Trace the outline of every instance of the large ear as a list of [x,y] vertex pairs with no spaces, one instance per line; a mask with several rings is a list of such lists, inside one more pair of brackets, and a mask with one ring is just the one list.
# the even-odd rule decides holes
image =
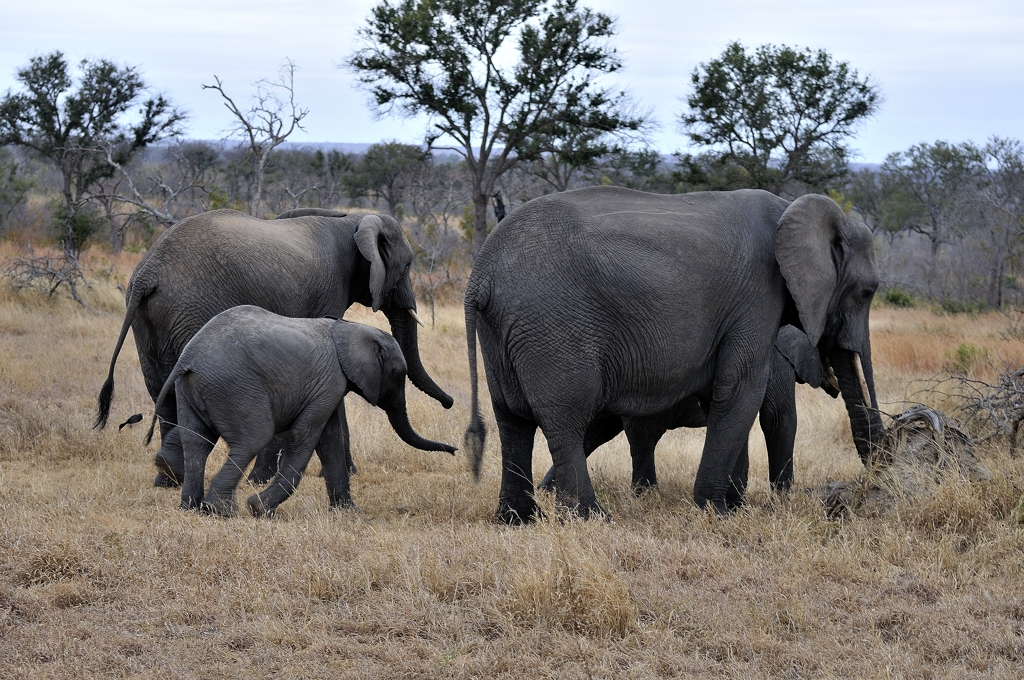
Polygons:
[[834,389],[826,378],[825,368],[822,362],[818,348],[810,343],[805,333],[790,325],[785,325],[779,331],[775,345],[777,350],[783,355],[793,368],[799,381],[803,382],[815,388],[821,388],[832,394]]
[[357,246],[360,252],[371,264],[371,269],[369,285],[372,298],[372,308],[375,313],[382,306],[385,289],[386,272],[380,249],[379,241],[384,227],[381,218],[376,215],[367,215],[359,222],[354,237]]
[[824,331],[828,307],[836,286],[838,273],[833,258],[833,249],[841,243],[842,225],[845,215],[833,200],[825,196],[810,194],[798,198],[789,206],[780,219],[777,232],[776,257],[790,293],[795,302],[801,323],[810,343],[817,345]]
[[376,406],[379,396],[383,367],[381,351],[374,329],[363,325],[338,320],[331,327],[331,333],[336,349],[339,362],[347,378],[355,384],[364,398],[372,405]]
[[362,255],[371,262],[370,288],[373,301],[372,306],[374,311],[378,311],[385,301],[385,296],[398,285],[413,257],[413,251],[399,223],[391,216],[368,215],[361,220],[355,234],[356,243]]

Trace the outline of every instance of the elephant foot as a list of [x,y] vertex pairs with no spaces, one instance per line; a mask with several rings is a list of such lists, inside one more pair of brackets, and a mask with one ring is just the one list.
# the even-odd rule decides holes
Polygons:
[[657,483],[641,482],[634,483],[631,490],[634,497],[639,498],[644,496],[657,488]]
[[589,504],[581,504],[573,508],[562,506],[558,509],[564,513],[573,515],[585,520],[598,519],[602,520],[609,524],[612,520],[612,515],[605,510],[595,501]]
[[536,521],[540,515],[540,511],[537,505],[534,503],[528,505],[524,504],[519,507],[514,507],[510,504],[505,502],[500,502],[496,513],[496,517],[498,521],[510,526],[521,526]]
[[350,498],[345,501],[332,502],[329,507],[329,511],[338,511],[353,512],[357,514],[363,514],[363,512]]
[[181,485],[183,475],[176,472],[173,467],[162,454],[158,453],[154,459],[154,463],[158,471],[157,477],[154,481],[154,486],[159,487],[177,487]]
[[274,517],[276,507],[267,507],[263,501],[259,494],[253,494],[248,497],[246,502],[249,512],[253,517],[270,519]]
[[211,514],[215,514],[222,517],[234,517],[237,513],[237,508],[233,498],[207,494],[201,505],[202,511]]
[[169,477],[163,472],[158,472],[152,485],[157,488],[176,488],[180,486],[180,483]]
[[179,505],[180,510],[200,513],[202,504],[199,498],[182,498]]

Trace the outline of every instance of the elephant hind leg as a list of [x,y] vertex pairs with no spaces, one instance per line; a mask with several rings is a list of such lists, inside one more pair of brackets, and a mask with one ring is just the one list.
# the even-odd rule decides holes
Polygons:
[[285,436],[286,446],[281,456],[279,469],[268,487],[258,494],[250,495],[246,501],[251,515],[272,517],[278,506],[293,494],[299,483],[322,433],[323,427],[312,429],[304,426],[298,421]]
[[516,525],[533,521],[538,517],[538,508],[534,495],[532,468],[532,456],[537,423],[532,420],[514,414],[502,403],[492,400],[500,438],[502,458],[502,477],[498,508],[496,515],[499,520],[509,524]]
[[181,475],[181,509],[200,510],[204,496],[205,468],[209,454],[214,447],[219,435],[188,407],[183,407],[179,412],[178,422],[180,427],[176,428],[180,438],[180,443],[183,449],[183,469]]
[[237,511],[235,500],[235,492],[245,470],[256,455],[265,450],[274,438],[273,430],[269,422],[261,429],[254,429],[247,432],[243,440],[228,441],[229,451],[227,460],[212,481],[203,503],[204,508],[223,516],[234,516]]
[[284,441],[279,437],[274,437],[272,441],[257,454],[255,458],[255,462],[247,478],[247,483],[254,485],[262,485],[268,483],[275,475],[279,467],[279,457],[280,453],[284,447]]

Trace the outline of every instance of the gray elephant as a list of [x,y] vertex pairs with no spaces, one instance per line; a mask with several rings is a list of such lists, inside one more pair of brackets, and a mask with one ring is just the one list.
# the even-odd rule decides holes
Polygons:
[[[793,457],[797,420],[794,385],[797,381],[823,390],[835,399],[839,395],[838,386],[830,382],[836,378],[826,375],[817,347],[810,344],[803,332],[787,324],[780,330],[776,340],[770,375],[759,414],[759,423],[765,438],[768,457],[769,479],[772,490],[785,491],[792,487],[794,474]],[[625,430],[632,460],[632,487],[635,494],[657,485],[655,449],[662,436],[670,429],[706,427],[710,405],[707,400],[697,397],[687,397],[665,412],[649,416],[622,417],[610,414],[600,414],[588,427],[584,440],[584,452],[586,457]],[[737,474],[734,483],[741,497],[746,486],[748,453],[745,446],[737,465]],[[537,488],[554,491],[554,467],[550,467]]]
[[726,513],[742,502],[746,463],[742,456],[752,423],[764,401],[775,338],[783,324],[801,328],[836,377],[848,411],[857,452],[867,462],[883,431],[874,393],[868,324],[870,304],[879,281],[871,232],[826,197],[810,195],[791,202],[759,190],[659,195],[612,187],[594,187],[537,198],[508,215],[484,243],[468,283],[465,306],[472,389],[472,419],[465,437],[471,460],[478,471],[485,433],[478,405],[476,340],[479,336],[502,449],[502,478],[497,515],[510,523],[535,517],[532,477],[532,447],[537,426],[543,430],[552,455],[558,504],[584,515],[601,514],[587,470],[584,443],[589,425],[600,416],[644,417],[662,413],[693,396],[708,403],[707,434],[693,490],[696,504]]
[[[283,214],[276,220],[259,220],[231,210],[217,210],[186,218],[163,233],[134,270],[126,294],[127,311],[100,395],[96,427],[104,427],[108,419],[114,388],[114,367],[129,328],[133,331],[146,387],[155,401],[186,344],[210,318],[231,307],[248,303],[291,318],[342,317],[350,305],[357,302],[384,312],[407,361],[411,382],[450,409],[453,399],[436,385],[420,363],[416,322],[416,303],[409,272],[414,252],[397,222],[389,216],[351,216],[318,209],[301,209]],[[180,436],[174,424],[177,402],[173,388],[161,405],[161,448],[154,458],[158,469],[156,485],[176,485],[183,477]],[[273,474],[279,445],[270,445],[253,472],[256,481],[264,481]],[[347,427],[343,401],[338,414],[343,434]]]
[[[155,415],[145,442],[149,443],[162,406],[173,390],[177,397],[177,419],[184,456],[181,507],[188,509],[203,509],[223,515],[235,515],[234,492],[247,465],[279,434],[285,444],[279,469],[268,487],[247,499],[251,514],[272,516],[277,506],[294,492],[315,448],[320,456],[331,507],[352,507],[338,406],[350,390],[384,410],[397,434],[409,445],[422,450],[455,452],[454,447],[424,439],[414,432],[408,420],[405,399],[406,361],[396,340],[384,332],[365,325],[331,319],[298,319],[277,315],[257,307],[244,305],[217,314],[189,341],[157,397]],[[229,446],[228,459],[204,494],[206,459],[220,436]]]

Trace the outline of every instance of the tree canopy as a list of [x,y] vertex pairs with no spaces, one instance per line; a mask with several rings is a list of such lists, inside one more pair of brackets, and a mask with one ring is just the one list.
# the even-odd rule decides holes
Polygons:
[[386,0],[375,7],[359,32],[363,45],[346,62],[372,94],[377,110],[409,117],[425,114],[430,119],[426,137],[428,147],[455,151],[465,159],[469,170],[475,214],[473,249],[477,253],[486,235],[486,211],[497,179],[516,164],[552,150],[543,140],[553,141],[582,130],[598,130],[606,134],[641,128],[642,117],[629,114],[625,96],[597,83],[599,76],[619,71],[622,62],[607,41],[614,33],[614,24],[609,16],[578,5],[577,0],[398,0]]
[[[117,163],[123,165],[137,152],[156,141],[174,133],[184,117],[161,95],[144,99],[146,84],[135,66],[119,66],[105,59],[82,60],[76,79],[63,53],[56,52],[31,58],[29,64],[17,72],[17,79],[24,89],[19,92],[8,91],[0,101],[0,144],[23,147],[55,166],[61,175],[64,206],[60,212],[65,250],[75,254],[88,234],[86,226],[94,222],[83,212],[100,182],[115,175]],[[135,116],[128,115],[137,107]]]
[[[879,90],[867,77],[863,78],[845,62],[835,61],[825,50],[796,49],[785,46],[762,45],[749,53],[739,42],[732,42],[719,58],[700,64],[691,75],[693,91],[686,99],[688,110],[680,117],[681,127],[695,145],[710,148],[711,156],[744,172],[746,186],[782,193],[789,182],[798,182],[813,190],[821,190],[845,173],[849,150],[846,143],[859,124],[878,109],[881,99]],[[706,157],[700,165],[714,167]],[[725,183],[735,185],[734,176]],[[709,185],[721,180],[710,178]]]

